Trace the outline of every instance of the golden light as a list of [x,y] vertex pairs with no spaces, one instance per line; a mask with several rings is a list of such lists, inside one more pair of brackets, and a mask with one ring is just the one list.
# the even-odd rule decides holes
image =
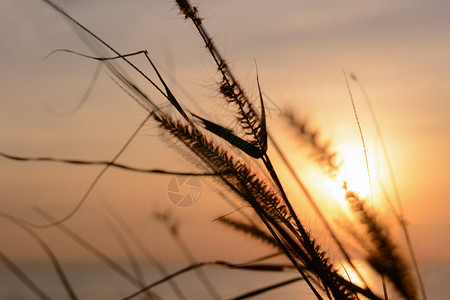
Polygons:
[[323,181],[331,194],[334,200],[338,202],[341,207],[341,208],[346,209],[347,207],[347,203],[345,199],[345,194],[346,192],[343,186],[344,181],[340,175],[337,175],[336,178],[325,178]]
[[[338,269],[338,271],[342,277],[347,279],[350,282],[358,286],[363,287],[364,285],[363,281],[361,279],[356,271],[351,267],[349,263],[345,262],[341,262],[340,266]],[[358,268],[359,272],[362,273],[362,269]],[[360,274],[363,276],[366,274]],[[360,267],[362,266],[358,266],[356,267]],[[356,264],[355,262],[352,263]]]
[[346,207],[345,194],[347,190],[357,192],[361,198],[366,198],[373,204],[377,197],[374,195],[378,194],[378,182],[382,179],[378,167],[378,163],[369,151],[367,155],[369,165],[370,179],[367,167],[366,160],[362,146],[355,144],[346,144],[344,145],[340,145],[338,152],[342,162],[342,164],[335,178],[329,181],[327,185],[334,196],[341,206]]
[[362,197],[366,197],[370,196],[371,192],[371,186],[364,156],[361,152],[354,149],[341,152],[341,155],[344,157],[344,161],[341,167],[338,175],[336,180],[338,184],[343,185],[345,180],[347,187],[347,189],[353,191],[357,192]]
[[[341,276],[356,285],[362,287],[368,286],[375,291],[382,292],[378,290],[381,285],[379,274],[374,273],[373,269],[363,260],[352,260],[352,265],[358,270],[356,271],[347,261],[342,261],[338,264],[336,264],[337,270]],[[360,276],[364,277],[362,280]]]

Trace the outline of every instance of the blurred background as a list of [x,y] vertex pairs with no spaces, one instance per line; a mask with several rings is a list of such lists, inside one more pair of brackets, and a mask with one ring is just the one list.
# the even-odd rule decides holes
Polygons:
[[[256,97],[256,65],[265,100],[269,128],[286,146],[287,152],[295,158],[297,149],[283,122],[285,110],[294,110],[320,132],[321,136],[347,160],[355,162],[351,168],[362,177],[366,176],[364,156],[343,72],[355,75],[359,81],[349,80],[365,139],[372,170],[389,182],[373,122],[360,83],[370,97],[386,141],[414,246],[430,294],[436,293],[435,300],[446,293],[443,283],[450,275],[449,231],[450,189],[448,184],[450,143],[450,4],[443,1],[339,1],[265,1],[228,1],[197,1],[196,5],[207,29],[249,93]],[[97,77],[98,62],[59,51],[43,59],[55,49],[66,49],[91,54],[72,26],[42,1],[4,0],[0,2],[0,152],[27,157],[43,156],[87,160],[111,160],[146,116],[146,112],[113,82],[103,67]],[[143,239],[157,260],[171,266],[180,266],[187,262],[164,226],[153,217],[154,212],[170,212],[179,227],[179,231],[199,261],[220,259],[241,262],[272,252],[269,248],[212,220],[235,210],[214,193],[221,187],[205,177],[200,179],[200,193],[193,206],[181,207],[173,204],[168,195],[169,183],[174,176],[141,174],[110,168],[102,178],[79,211],[65,224],[118,261],[127,259],[110,228],[113,219],[106,206],[115,208],[139,237]],[[114,1],[79,1],[61,0],[56,2],[80,22],[123,54],[146,49],[187,109],[213,119],[227,109],[218,95],[216,70],[193,26],[179,14],[174,2],[154,0]],[[47,224],[31,207],[38,206],[57,218],[62,218],[74,208],[102,168],[98,166],[78,166],[41,162],[21,162],[0,158],[0,211],[39,224]],[[138,167],[188,171],[195,170],[195,161],[186,158],[182,149],[149,121],[120,158],[119,162]],[[26,233],[6,219],[0,219],[0,250],[21,266],[42,266],[48,264],[45,254]],[[99,261],[56,229],[37,230],[62,261],[75,267]],[[164,103],[162,98],[130,68],[126,72],[158,103]],[[308,184],[314,185],[315,177],[306,169],[298,172]],[[140,56],[131,59],[143,69],[153,75],[147,62]],[[84,104],[74,111],[91,85],[92,91]],[[314,225],[317,220],[305,214],[307,224]],[[4,268],[1,276],[15,280]],[[436,274],[434,266],[447,266]],[[298,202],[297,209],[303,213],[302,205]],[[292,194],[297,192],[287,183]]]

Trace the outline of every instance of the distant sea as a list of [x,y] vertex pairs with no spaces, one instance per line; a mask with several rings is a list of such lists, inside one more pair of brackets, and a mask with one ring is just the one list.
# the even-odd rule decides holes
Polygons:
[[[94,264],[84,264],[82,265],[65,265],[64,269],[79,299],[86,300],[103,300],[120,299],[133,293],[136,288],[106,266]],[[270,284],[296,277],[296,272],[279,273],[271,272],[256,272],[237,270],[232,270],[215,267],[208,267],[203,269],[223,299],[228,299]],[[450,262],[446,263],[430,263],[421,265],[421,271],[426,287],[428,300],[450,300]],[[52,299],[69,299],[54,271],[51,267],[34,265],[23,267],[23,271]],[[27,289],[11,272],[0,264],[0,300],[18,300],[39,299]],[[300,281],[289,285],[263,294],[251,299],[293,299],[312,300],[316,299],[304,282]],[[176,282],[183,291],[187,299],[211,299],[193,272],[178,276]],[[167,283],[152,289],[161,299],[177,299]],[[154,272],[154,268],[144,267],[145,280],[149,283],[161,278]],[[170,271],[175,271],[184,266],[173,266]],[[395,299],[394,294],[388,299]],[[144,299],[139,296],[134,299]]]

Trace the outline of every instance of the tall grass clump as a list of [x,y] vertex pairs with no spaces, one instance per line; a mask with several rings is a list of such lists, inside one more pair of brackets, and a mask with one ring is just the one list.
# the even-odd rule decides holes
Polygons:
[[[101,62],[107,69],[114,82],[142,106],[148,115],[139,128],[147,122],[153,122],[176,149],[181,149],[200,171],[196,172],[182,172],[154,169],[141,169],[117,163],[117,159],[127,148],[129,141],[111,161],[89,161],[36,157],[24,157],[0,153],[5,158],[26,161],[36,160],[80,164],[93,164],[102,165],[103,169],[72,212],[63,218],[56,219],[44,211],[36,210],[48,223],[42,227],[57,227],[126,277],[136,285],[136,292],[125,298],[130,299],[142,294],[150,298],[157,298],[151,288],[180,274],[209,264],[196,261],[191,254],[188,258],[191,266],[172,274],[159,265],[163,279],[148,285],[135,277],[139,272],[137,267],[134,275],[124,271],[106,256],[66,227],[63,223],[74,216],[98,181],[108,168],[120,168],[138,172],[200,176],[208,176],[221,190],[211,202],[224,197],[223,191],[240,204],[251,208],[251,213],[217,217],[220,223],[251,238],[261,241],[289,260],[289,266],[244,264],[238,265],[220,261],[215,264],[232,268],[265,269],[294,269],[299,273],[296,279],[268,286],[235,299],[250,297],[299,280],[306,284],[317,299],[387,299],[388,291],[403,299],[419,299],[414,275],[410,270],[409,263],[385,226],[378,218],[374,208],[368,208],[365,201],[355,192],[344,187],[351,214],[356,218],[350,225],[352,234],[346,237],[337,233],[337,229],[323,211],[317,198],[300,178],[300,171],[293,167],[283,145],[279,145],[267,125],[264,95],[261,90],[259,76],[255,77],[256,89],[253,98],[243,87],[207,31],[198,9],[186,0],[174,1],[181,15],[194,26],[214,64],[217,72],[214,84],[224,106],[231,108],[230,116],[235,120],[233,129],[220,124],[220,116],[194,114],[188,109],[180,96],[176,95],[146,50],[126,54],[120,53],[112,46],[80,23],[52,1],[42,0],[72,23],[93,54],[89,55],[69,50],[60,50]],[[304,142],[303,147],[310,149],[311,159],[328,177],[335,178],[340,168],[339,155],[331,149],[330,144],[320,142],[318,131],[310,128],[306,122],[297,118],[294,112],[290,111],[282,117]],[[120,60],[140,76],[165,99],[166,103],[158,103],[150,98],[117,64]],[[353,263],[362,257],[373,271],[390,284],[382,296],[379,289],[363,271]],[[292,203],[300,200],[301,205],[312,205],[314,214],[321,222],[321,231],[310,225]],[[301,196],[288,194],[278,171],[282,168],[287,168],[288,172],[302,192]],[[165,214],[155,214],[159,219],[169,227],[169,232],[185,253],[190,252],[181,237],[177,226],[169,224]],[[138,55],[144,57],[153,71],[153,76],[146,74],[143,66],[137,66],[129,58]],[[213,299],[221,299],[220,295],[201,271],[199,275]],[[117,233],[121,227],[131,238],[133,234],[117,213],[112,212],[116,223],[121,225],[112,230]],[[343,261],[357,276],[357,282],[340,271]],[[356,254],[350,241],[352,237],[359,242],[363,250]],[[184,295],[178,286],[171,282],[178,298],[183,299]],[[134,236],[133,241],[144,252],[141,242]],[[14,269],[5,255],[1,259]],[[117,239],[123,241],[121,234],[116,234]],[[274,165],[273,161],[279,161],[281,166]],[[321,238],[324,231],[327,239]],[[29,226],[40,227],[29,223]]]

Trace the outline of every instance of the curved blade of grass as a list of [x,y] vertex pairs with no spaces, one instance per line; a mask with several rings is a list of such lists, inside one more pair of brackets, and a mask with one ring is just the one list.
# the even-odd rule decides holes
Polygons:
[[173,94],[163,79],[158,70],[150,58],[147,51],[144,51],[144,54],[154,70],[165,89],[166,93],[166,97],[167,99],[176,109],[183,117],[184,119],[190,123],[191,123],[191,120],[190,120]]
[[122,300],[126,300],[131,299],[150,289],[155,287],[175,277],[188,272],[207,266],[212,266],[214,265],[227,267],[233,269],[242,269],[259,271],[263,270],[270,271],[283,271],[287,268],[290,268],[291,266],[282,265],[276,266],[278,265],[258,265],[250,266],[238,264],[233,264],[228,262],[222,261],[215,261],[211,262],[203,262],[192,264],[177,271],[148,285],[144,288],[139,290],[132,294],[122,299]]
[[296,277],[291,279],[280,282],[276,284],[269,285],[265,287],[246,293],[229,299],[232,300],[237,300],[250,298],[261,294],[270,291],[274,289],[279,288],[298,281],[302,280],[304,279],[300,277]]
[[268,146],[267,139],[267,133],[266,116],[264,103],[263,98],[263,93],[262,95],[259,79],[258,70],[257,72],[257,78],[256,76],[257,81],[258,91],[260,99],[261,111],[261,116],[260,114],[261,119],[260,124],[259,139],[261,147],[261,151],[266,154]]
[[213,133],[244,152],[249,155],[255,158],[260,158],[265,153],[261,149],[257,147],[253,144],[235,135],[231,130],[203,118],[194,114],[193,115],[203,123],[205,129]]
[[[60,7],[51,1],[49,0],[42,0],[50,6],[57,11],[80,29],[96,40],[101,44],[111,51],[117,55],[117,57],[111,58],[113,59],[121,58],[124,61],[142,76],[164,96],[190,124],[191,121],[179,103],[176,99],[171,91],[163,79],[158,70],[150,58],[147,50],[138,51],[134,53],[123,55],[110,45],[86,27],[80,23]],[[164,87],[166,93],[148,76],[140,69],[130,61],[127,58],[127,56],[137,55],[142,53],[145,55]],[[89,58],[98,59],[104,61],[112,60],[109,58],[103,59],[97,57],[91,57]],[[86,43],[89,47],[89,42],[85,40]],[[90,57],[85,55],[81,56]],[[108,65],[109,68],[112,65]]]
[[189,122],[191,122],[187,115],[171,91],[162,77],[160,73],[153,62],[150,58],[147,50],[143,50],[127,54],[121,55],[122,54],[112,57],[102,57],[92,56],[84,54],[74,51],[66,49],[58,49],[53,51],[48,55],[44,59],[53,54],[57,52],[66,52],[78,55],[87,58],[102,61],[106,61],[120,59],[131,56],[135,56],[140,54],[144,54],[148,61],[151,65],[156,74],[163,85],[166,92],[165,96],[167,99],[185,119]]
[[[142,76],[153,86],[163,95],[167,98],[167,96],[162,89],[143,72],[135,65],[124,56],[98,36],[67,13],[67,12],[50,0],[41,0],[54,9],[67,19],[70,23],[74,25],[81,30],[86,33],[102,45],[104,46],[118,56]],[[87,45],[92,49],[95,48],[86,40],[84,40]],[[95,49],[97,53],[100,50]]]
[[146,287],[139,290],[124,298],[121,299],[123,300],[128,300],[133,298],[152,288],[169,280],[177,276],[192,270],[194,270],[208,264],[209,263],[196,263],[198,264],[191,265],[181,269],[161,279],[156,281],[151,284],[146,286]]
[[103,64],[99,63],[98,64],[93,75],[91,80],[87,88],[81,98],[75,106],[70,109],[66,111],[58,111],[54,109],[49,106],[44,104],[46,109],[50,111],[53,114],[60,117],[67,117],[72,115],[78,111],[86,104],[88,99],[91,94],[100,74],[101,69]]

